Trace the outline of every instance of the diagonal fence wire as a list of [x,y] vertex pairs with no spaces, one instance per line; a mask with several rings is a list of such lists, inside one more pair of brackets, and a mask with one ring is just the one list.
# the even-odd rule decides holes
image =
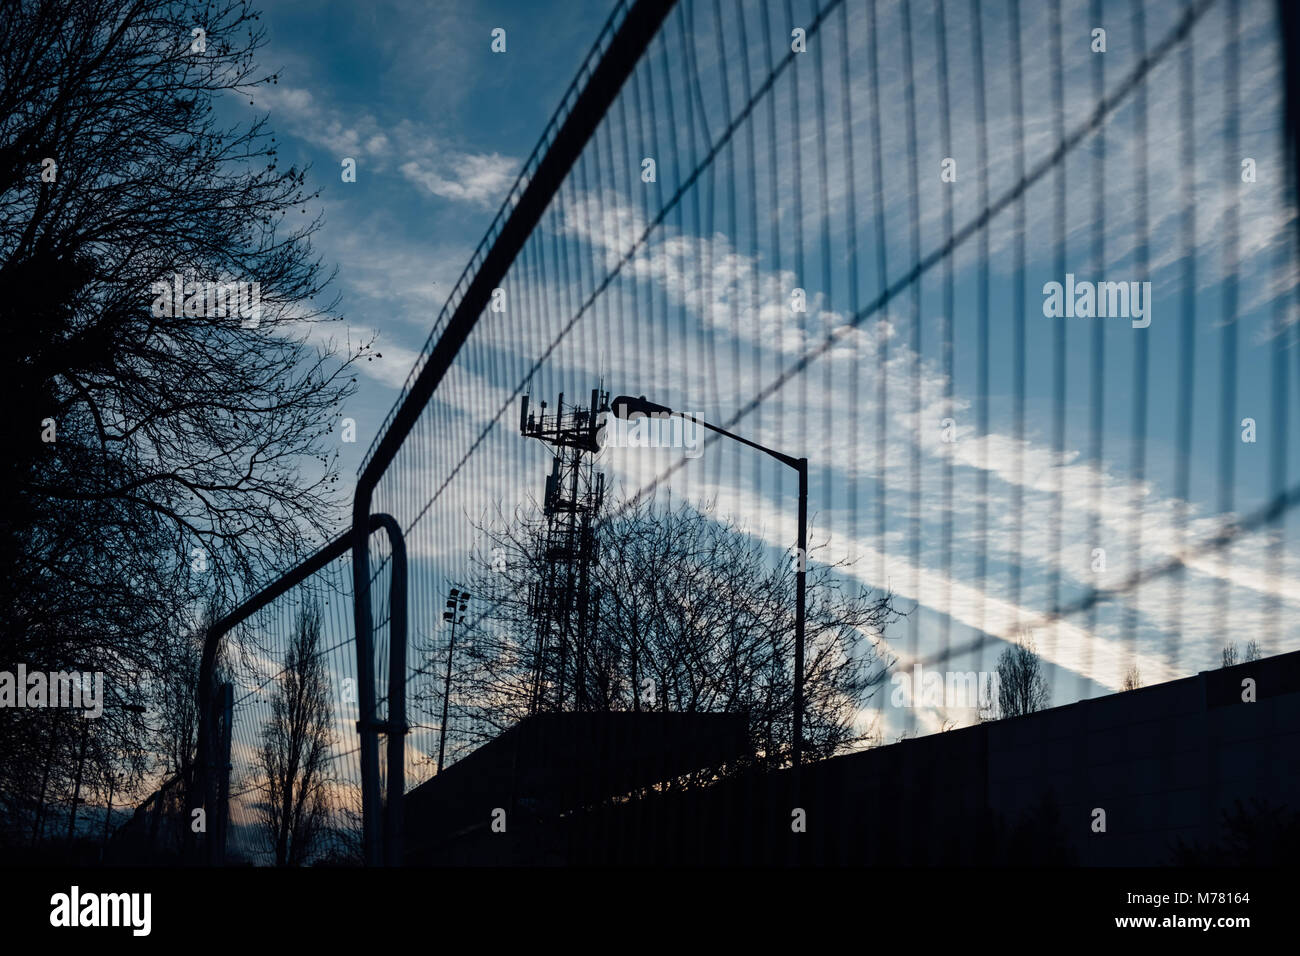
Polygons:
[[[1300,488],[1292,485],[1290,356],[1296,344],[1289,196],[1275,8],[1242,0],[1159,3],[832,0],[822,5],[681,0],[613,100],[380,480],[373,506],[400,521],[411,552],[408,785],[427,782],[443,746],[453,763],[510,725],[483,697],[481,647],[518,595],[473,601],[456,648],[442,613],[449,590],[492,580],[492,542],[538,508],[551,453],[513,427],[520,399],[584,401],[593,387],[647,396],[812,461],[815,554],[845,583],[894,592],[913,612],[879,636],[900,665],[991,672],[999,649],[1032,634],[1051,671],[1055,703],[1112,691],[1137,664],[1151,681],[1214,666],[1219,645],[1241,634],[1276,652],[1294,647],[1297,557],[1285,534]],[[779,466],[708,434],[694,450],[604,451],[595,466],[609,474],[612,518],[682,501],[740,523],[777,565],[793,542],[792,480]],[[404,391],[371,447],[370,459],[631,5],[619,3],[434,325]],[[250,834],[256,750],[293,616],[282,608],[257,619],[271,636],[264,667],[241,671],[236,736],[242,775],[234,833]],[[1050,316],[1037,291],[1071,276],[1150,283],[1149,324]],[[945,719],[876,695],[858,717],[882,735],[930,731]],[[342,727],[335,751],[341,819],[359,780],[355,743]],[[372,556],[378,674],[386,674],[386,554]],[[329,626],[330,674],[356,676],[347,614]],[[1257,465],[1238,417],[1246,408],[1269,446]],[[1243,78],[1240,56],[1247,43],[1273,67]],[[343,568],[332,608],[350,599]],[[1240,159],[1270,173],[1243,181]]]

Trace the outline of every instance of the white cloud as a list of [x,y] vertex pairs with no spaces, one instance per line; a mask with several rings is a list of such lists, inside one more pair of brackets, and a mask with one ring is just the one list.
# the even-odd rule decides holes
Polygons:
[[349,112],[322,103],[308,90],[277,85],[259,90],[257,108],[269,109],[274,120],[282,121],[290,132],[341,159],[348,157],[366,161],[359,174],[397,170],[407,179],[443,199],[493,208],[504,200],[520,164],[517,160],[494,153],[480,153],[450,149],[408,119],[387,126],[380,118],[364,110]]
[[445,157],[441,162],[413,159],[402,163],[401,172],[406,178],[439,197],[493,207],[500,204],[514,180],[517,164],[515,160],[494,153],[489,155],[477,154],[464,154]]

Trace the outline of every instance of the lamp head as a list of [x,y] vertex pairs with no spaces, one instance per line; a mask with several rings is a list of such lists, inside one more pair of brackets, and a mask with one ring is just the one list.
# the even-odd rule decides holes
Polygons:
[[634,417],[659,415],[659,416],[671,414],[671,409],[667,406],[649,401],[644,396],[636,397],[623,395],[615,398],[610,407],[616,417],[622,419],[630,419]]

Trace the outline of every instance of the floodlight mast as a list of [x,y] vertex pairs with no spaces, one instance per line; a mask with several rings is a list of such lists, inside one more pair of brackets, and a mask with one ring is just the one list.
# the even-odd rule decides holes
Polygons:
[[447,664],[444,685],[437,766],[437,773],[441,773],[444,765],[445,743],[448,720],[448,709],[452,674],[454,647],[457,624],[464,624],[464,613],[471,596],[469,592],[454,587],[450,589],[442,619],[450,624],[450,629]]

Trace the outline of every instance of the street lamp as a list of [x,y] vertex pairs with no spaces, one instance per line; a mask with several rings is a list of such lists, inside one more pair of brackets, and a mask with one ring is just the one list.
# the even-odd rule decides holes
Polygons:
[[675,416],[690,420],[714,432],[762,452],[796,470],[799,480],[798,503],[798,534],[796,574],[796,617],[794,685],[793,750],[792,760],[796,775],[801,765],[804,700],[804,654],[807,530],[808,462],[806,458],[795,458],[730,432],[725,429],[651,401],[643,397],[617,396],[610,405],[615,417],[626,420],[643,416],[655,418]]
[[444,687],[437,768],[437,773],[441,773],[443,766],[452,670],[455,634],[457,624],[463,624],[467,603],[471,596],[469,592],[451,587],[442,620],[450,623],[451,627],[449,641],[447,666]]

